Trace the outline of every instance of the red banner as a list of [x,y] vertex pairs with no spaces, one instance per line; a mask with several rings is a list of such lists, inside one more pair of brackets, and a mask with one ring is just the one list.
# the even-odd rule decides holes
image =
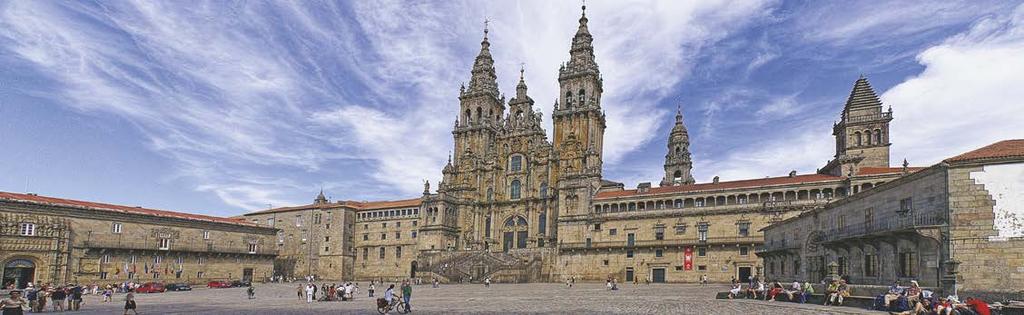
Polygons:
[[686,247],[684,253],[684,269],[688,271],[693,269],[693,247]]

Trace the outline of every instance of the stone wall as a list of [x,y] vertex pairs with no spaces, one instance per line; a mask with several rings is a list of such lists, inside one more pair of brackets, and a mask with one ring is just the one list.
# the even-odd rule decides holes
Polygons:
[[[1,201],[0,209],[0,264],[15,259],[26,259],[36,266],[34,280],[55,283],[77,282],[82,283],[118,282],[128,280],[130,274],[135,281],[166,281],[200,283],[210,280],[241,280],[245,271],[251,270],[252,281],[261,281],[272,275],[273,257],[277,254],[274,245],[274,230],[240,224],[224,223],[117,212],[95,209],[5,201]],[[37,226],[35,235],[22,235],[15,227],[22,223],[33,223]]]
[[1019,226],[1024,204],[1022,199],[1024,188],[1024,163],[992,165],[971,165],[949,168],[950,209],[954,220],[950,234],[952,241],[953,259],[960,262],[958,269],[959,274],[958,285],[961,295],[982,295],[995,297],[1004,294],[1019,296],[1020,283],[1024,282],[1024,239]]

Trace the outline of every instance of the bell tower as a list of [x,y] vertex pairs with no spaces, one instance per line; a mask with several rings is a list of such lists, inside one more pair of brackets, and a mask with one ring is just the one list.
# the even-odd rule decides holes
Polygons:
[[485,24],[484,34],[480,51],[474,62],[468,87],[464,85],[460,88],[460,114],[456,120],[453,132],[455,148],[454,157],[456,167],[460,164],[462,158],[466,156],[483,156],[485,150],[489,148],[489,144],[493,142],[498,125],[504,111],[504,101],[498,90],[494,62],[489,49],[488,30]]
[[677,109],[677,113],[675,117],[675,124],[671,132],[668,143],[668,151],[665,157],[665,162],[664,167],[665,171],[665,175],[660,184],[662,186],[687,185],[695,183],[691,173],[692,167],[691,155],[689,149],[689,141],[688,132],[684,124],[681,109]]
[[857,174],[862,167],[890,167],[890,150],[889,125],[892,119],[892,111],[891,106],[888,111],[882,111],[882,103],[865,77],[861,76],[855,83],[842,112],[840,121],[834,125],[833,131],[836,141],[836,157],[818,172],[825,174],[830,174],[839,176]]
[[559,200],[560,216],[567,217],[586,214],[589,209],[590,200],[600,186],[603,154],[603,137],[606,126],[605,116],[601,108],[601,98],[603,91],[603,80],[594,56],[593,39],[588,29],[588,19],[585,14],[586,5],[583,10],[578,29],[572,40],[569,61],[560,67],[558,80],[560,85],[559,100],[555,102],[553,117],[554,134],[553,145],[558,158],[557,176],[559,185]]

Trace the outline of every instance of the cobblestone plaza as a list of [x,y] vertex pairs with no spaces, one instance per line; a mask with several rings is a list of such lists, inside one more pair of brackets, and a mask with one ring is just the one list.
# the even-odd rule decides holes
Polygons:
[[[533,283],[529,284],[492,284],[489,288],[479,284],[444,285],[436,289],[426,285],[414,286],[411,314],[525,314],[548,313],[579,314],[833,314],[883,314],[849,307],[826,307],[817,305],[747,300],[715,300],[715,292],[728,289],[722,285],[711,285],[703,288],[698,285],[682,284],[623,285],[619,291],[611,291],[597,283],[582,283],[568,289],[564,284]],[[367,297],[366,283],[362,283],[359,293],[354,302],[314,302],[308,304],[296,297],[297,283],[289,284],[257,284],[255,300],[246,299],[245,288],[214,289],[198,288],[189,292],[173,292],[135,295],[141,314],[377,314],[373,300]],[[75,314],[120,314],[125,295],[117,294],[113,303],[101,303],[99,297],[89,296],[83,309]],[[379,289],[378,296],[384,291]]]

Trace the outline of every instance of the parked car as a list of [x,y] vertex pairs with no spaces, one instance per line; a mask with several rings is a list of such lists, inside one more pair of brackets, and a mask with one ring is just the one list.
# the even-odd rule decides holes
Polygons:
[[251,285],[251,281],[241,280],[235,280],[231,282],[231,286],[234,287],[247,287]]
[[148,282],[135,289],[135,293],[161,293],[166,291],[165,287],[162,283],[152,282]]
[[231,283],[226,281],[209,281],[207,285],[208,288],[229,288],[231,287]]
[[169,284],[164,287],[168,291],[191,291],[192,289],[188,284],[184,283],[172,283],[174,284]]

